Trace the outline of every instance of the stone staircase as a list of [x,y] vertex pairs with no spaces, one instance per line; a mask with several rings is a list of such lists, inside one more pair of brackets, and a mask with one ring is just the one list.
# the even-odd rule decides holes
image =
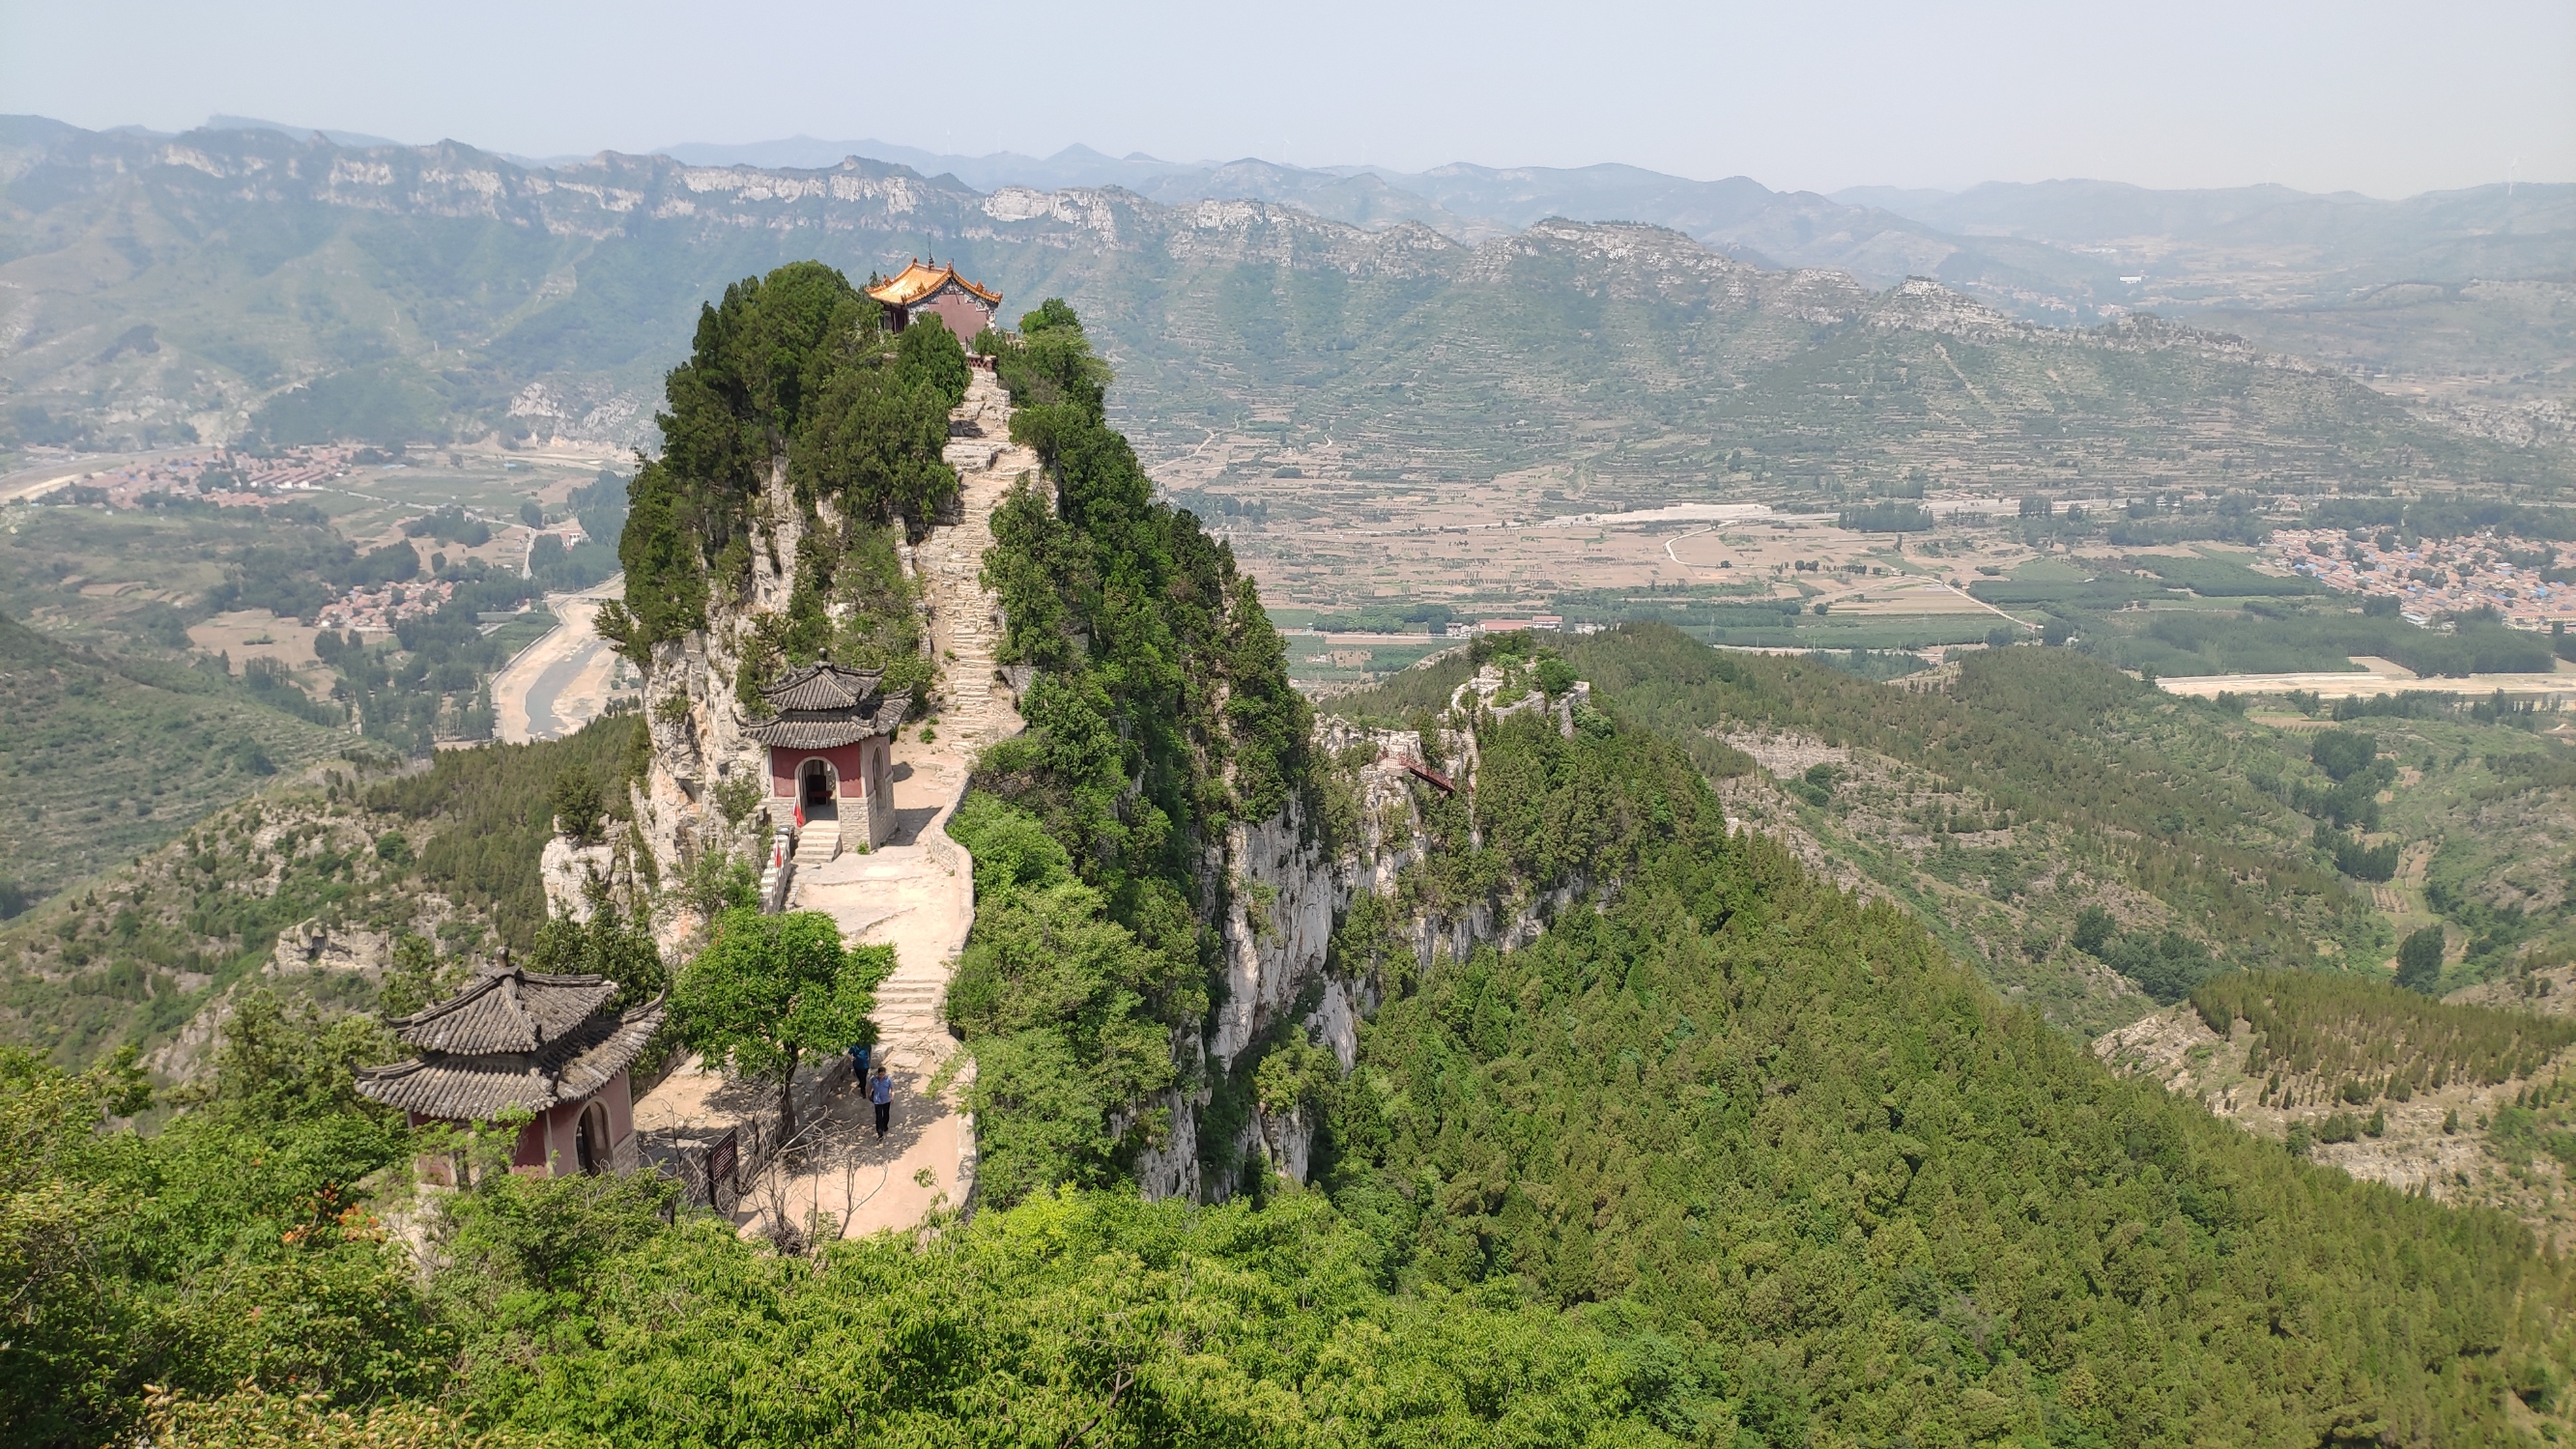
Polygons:
[[793,863],[800,869],[810,869],[835,859],[840,849],[840,825],[836,818],[810,820],[798,833]]
[[1012,693],[1001,677],[996,656],[1002,639],[999,603],[979,582],[983,554],[992,542],[990,519],[1022,472],[1036,475],[1040,463],[1032,450],[1008,442],[1008,397],[991,373],[978,369],[971,374],[968,396],[952,414],[952,435],[944,456],[961,478],[959,521],[933,530],[915,553],[943,678],[939,730],[969,749],[1018,733],[1022,726]]
[[[809,821],[800,833],[788,885],[792,908],[828,912],[850,942],[893,946],[895,971],[876,991],[879,1058],[897,1078],[897,1121],[923,1124],[880,1175],[890,1186],[866,1203],[847,1206],[852,1232],[909,1227],[936,1190],[954,1205],[971,1201],[976,1147],[960,1094],[972,1083],[972,1064],[934,1101],[928,1089],[957,1046],[939,1015],[942,998],[973,921],[971,862],[942,827],[965,787],[977,749],[1022,730],[1014,693],[997,666],[1002,624],[998,601],[980,587],[981,558],[992,542],[990,519],[1019,476],[1039,470],[1034,452],[1008,443],[1008,398],[989,373],[976,370],[965,402],[954,411],[946,458],[961,476],[961,497],[956,520],[934,527],[913,553],[941,673],[934,741],[898,737],[893,795],[899,822],[895,837],[869,852],[817,858],[816,838],[836,828],[832,821]],[[921,1169],[929,1169],[931,1190],[912,1186]]]
[[947,984],[948,962],[928,963],[914,970],[899,959],[897,972],[877,988],[874,1018],[880,1030],[882,1041],[912,1043],[944,1033],[939,1008]]

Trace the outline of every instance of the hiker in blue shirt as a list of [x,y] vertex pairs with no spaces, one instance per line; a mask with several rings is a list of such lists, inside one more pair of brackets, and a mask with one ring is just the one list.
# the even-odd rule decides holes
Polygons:
[[854,1066],[854,1080],[863,1084],[868,1081],[872,1052],[872,1044],[853,1044],[847,1049]]
[[886,1068],[881,1065],[876,1068],[869,1089],[869,1097],[874,1106],[876,1133],[879,1139],[883,1138],[889,1126],[893,1086]]

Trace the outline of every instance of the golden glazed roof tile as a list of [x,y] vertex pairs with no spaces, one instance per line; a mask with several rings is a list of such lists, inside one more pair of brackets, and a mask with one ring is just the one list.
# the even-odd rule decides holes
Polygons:
[[987,289],[959,275],[953,265],[926,266],[915,258],[903,272],[875,287],[867,289],[868,295],[886,305],[907,306],[935,293],[950,280],[991,306],[999,307],[1002,294]]

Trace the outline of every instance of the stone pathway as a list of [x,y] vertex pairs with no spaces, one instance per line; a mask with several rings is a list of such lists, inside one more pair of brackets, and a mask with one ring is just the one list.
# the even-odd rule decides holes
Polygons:
[[[1019,474],[1039,467],[1033,452],[1008,443],[1008,399],[989,374],[978,370],[954,419],[981,434],[953,438],[946,453],[962,482],[961,521],[932,530],[914,552],[944,678],[933,742],[899,736],[893,750],[896,833],[874,852],[850,853],[797,873],[788,906],[831,913],[850,941],[895,947],[896,972],[878,991],[879,1055],[896,1081],[894,1129],[879,1143],[862,1093],[840,1097],[803,1172],[784,1181],[779,1204],[800,1230],[811,1214],[828,1214],[854,1235],[913,1226],[941,1196],[951,1207],[966,1202],[973,1178],[973,1133],[958,1105],[964,1079],[935,1097],[927,1089],[956,1046],[939,1016],[940,1001],[973,919],[971,864],[943,827],[964,790],[975,751],[1024,727],[994,661],[1000,637],[999,605],[978,583],[982,555],[991,543],[990,518]],[[754,1231],[766,1225],[769,1193],[756,1190],[746,1204]]]

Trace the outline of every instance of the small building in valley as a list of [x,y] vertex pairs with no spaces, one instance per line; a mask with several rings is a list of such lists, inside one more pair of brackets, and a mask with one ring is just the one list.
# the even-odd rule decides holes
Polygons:
[[885,306],[890,330],[900,332],[917,319],[936,315],[963,344],[994,324],[1002,296],[962,277],[952,265],[926,264],[916,257],[900,274],[868,288],[867,294]]
[[640,1162],[634,1137],[629,1070],[664,1019],[661,999],[621,1013],[606,1009],[620,987],[599,975],[530,973],[504,959],[454,996],[392,1023],[397,1036],[418,1055],[402,1063],[356,1070],[355,1088],[362,1096],[406,1111],[415,1126],[434,1121],[468,1124],[493,1122],[517,1108],[534,1114],[520,1134],[511,1158],[511,1171],[541,1175],[632,1171]]
[[822,657],[812,665],[790,669],[759,691],[773,717],[741,725],[744,736],[767,747],[772,798],[789,806],[808,830],[828,823],[842,842],[861,839],[869,849],[891,838],[895,822],[891,790],[891,743],[910,706],[910,690],[881,691],[882,670],[849,670]]

